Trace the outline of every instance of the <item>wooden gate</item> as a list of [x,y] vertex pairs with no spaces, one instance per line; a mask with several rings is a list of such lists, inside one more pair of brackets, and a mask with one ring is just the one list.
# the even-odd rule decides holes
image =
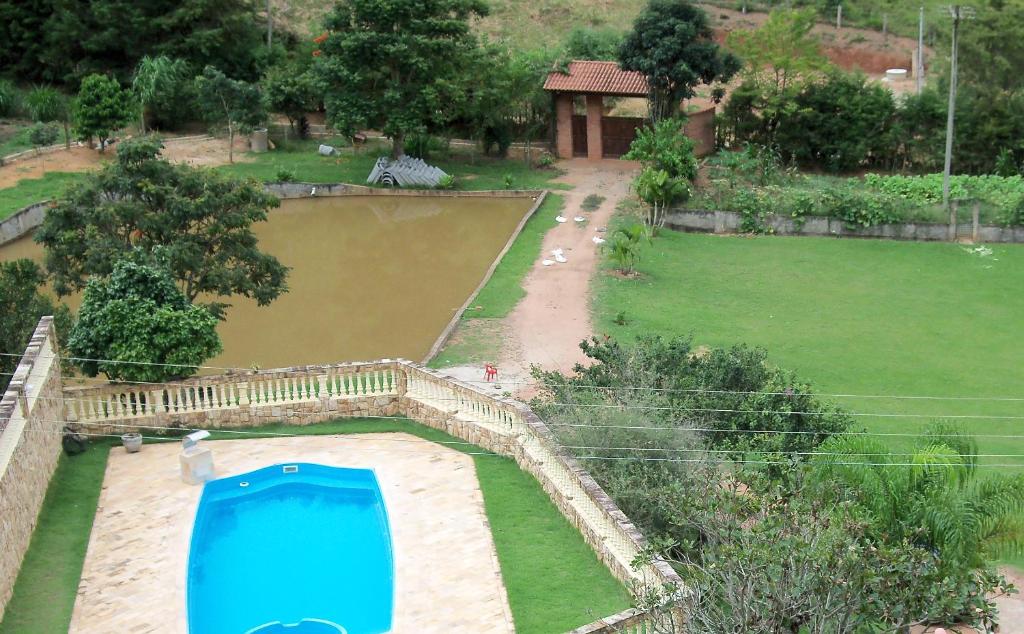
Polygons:
[[584,157],[588,156],[587,129],[586,115],[572,115],[571,125],[573,156]]
[[619,117],[610,117],[604,116],[601,121],[602,125],[602,141],[603,157],[617,158],[628,152],[631,144],[636,135],[636,130],[645,124],[645,119],[641,118]]

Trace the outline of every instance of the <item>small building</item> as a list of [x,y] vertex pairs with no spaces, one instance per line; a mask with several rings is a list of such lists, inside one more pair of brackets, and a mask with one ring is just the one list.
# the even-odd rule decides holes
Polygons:
[[[648,98],[649,92],[646,77],[640,72],[622,70],[616,62],[576,60],[568,64],[567,72],[550,72],[543,87],[554,95],[556,118],[556,152],[559,158],[586,157],[591,159],[618,158],[627,152],[636,134],[636,130],[647,122],[643,117],[615,117],[605,115],[605,97],[628,98]],[[689,120],[685,128],[686,134],[697,142],[696,155],[703,156],[714,150],[714,105],[699,111],[688,113]],[[576,99],[583,99],[586,114],[575,114]]]

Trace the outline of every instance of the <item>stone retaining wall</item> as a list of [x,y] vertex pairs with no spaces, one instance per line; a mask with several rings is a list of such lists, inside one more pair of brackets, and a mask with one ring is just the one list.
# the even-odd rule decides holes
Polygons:
[[54,358],[58,351],[52,317],[42,317],[0,403],[0,619],[9,600],[25,553],[28,547],[52,475],[57,464],[61,448],[61,425],[58,421],[63,420],[62,377],[59,362]]
[[[840,219],[814,216],[804,217],[802,227],[792,218],[781,216],[770,216],[766,223],[775,235],[825,236],[872,238],[929,241],[946,241],[956,238],[972,238],[973,228],[971,223],[957,224],[955,236],[951,236],[950,225],[946,223],[912,223],[886,224],[863,228],[851,229]],[[739,212],[721,211],[687,210],[672,210],[666,217],[666,226],[672,229],[690,232],[739,233],[743,217]],[[979,225],[977,241],[981,242],[1004,243],[1024,243],[1024,227],[1004,227],[993,225]]]
[[42,224],[50,204],[49,200],[32,204],[22,209],[0,222],[0,246],[23,237]]

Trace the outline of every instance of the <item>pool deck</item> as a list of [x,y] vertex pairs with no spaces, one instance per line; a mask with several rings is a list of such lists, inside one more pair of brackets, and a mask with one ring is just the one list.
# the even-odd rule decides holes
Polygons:
[[[218,477],[236,475],[276,463],[311,462],[333,466],[375,469],[389,515],[395,568],[393,633],[473,632],[482,634],[515,632],[472,457],[405,433],[267,438],[210,442]],[[192,524],[203,487],[183,484],[179,477],[179,443],[147,444],[139,454],[126,454],[122,448],[112,448],[87,553],[69,631],[87,633],[187,633],[186,595],[187,561]]]

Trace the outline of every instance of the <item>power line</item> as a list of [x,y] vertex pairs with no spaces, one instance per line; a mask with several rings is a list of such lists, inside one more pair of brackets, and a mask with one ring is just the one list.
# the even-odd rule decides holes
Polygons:
[[[897,395],[842,393],[812,393],[776,391],[724,390],[693,388],[663,388],[644,386],[611,386],[576,384],[568,384],[573,388],[614,391],[615,390],[630,390],[672,393],[703,393],[784,396],[807,396],[837,398],[890,399],[913,400],[958,400],[1024,402],[1024,397],[984,396]],[[53,359],[69,361],[86,361],[90,362],[179,368],[185,367],[246,373],[239,378],[266,376],[260,372],[270,373],[277,369],[255,370],[251,368],[127,361],[73,357],[61,355],[37,355],[38,359]],[[93,377],[78,377],[85,380],[101,381],[117,385],[165,385],[187,387],[174,382],[110,381]],[[499,380],[497,384],[547,386],[541,381]],[[451,378],[462,383],[493,386],[496,382],[468,379]],[[6,353],[0,352],[0,356],[9,356],[20,357],[24,354]],[[344,362],[333,367],[344,368],[349,362]],[[189,380],[202,380],[202,375]],[[15,373],[3,373],[11,376]],[[332,367],[330,363],[325,367]]]
[[[815,411],[756,409],[707,408],[593,403],[542,402],[539,407],[550,407],[596,409],[626,411],[654,411],[708,413],[766,414],[806,416],[819,416],[839,414],[855,417],[880,418],[941,419],[970,421],[1003,420],[1024,420],[1024,415],[956,414],[931,414],[911,413],[830,411]],[[158,413],[168,414],[211,411],[211,408],[201,406],[191,407],[186,404],[175,406],[169,403],[156,403],[152,407],[164,410]],[[70,396],[55,397],[35,396],[40,400],[84,403],[92,405],[103,405],[103,400],[98,401],[94,398]],[[142,400],[117,401],[115,406],[131,409],[145,409],[152,405]],[[219,394],[215,391],[211,395],[193,399],[198,402],[218,402],[222,400]],[[204,393],[208,390],[217,390],[215,386],[189,386],[174,385],[179,389],[192,389]],[[428,400],[442,402],[464,402],[463,398],[429,396]],[[258,401],[254,404],[286,403],[285,399],[278,400],[272,397],[264,401]],[[370,393],[364,394],[357,393],[352,396],[375,396]],[[229,409],[231,405],[225,407],[217,407],[212,410]],[[288,393],[305,390],[287,390]]]
[[[581,460],[606,461],[618,461],[676,463],[726,464],[792,465],[790,461],[779,460],[736,459],[678,458],[612,456],[574,455],[573,458]],[[827,462],[805,462],[804,465],[812,466],[866,466],[889,467],[963,467],[964,463],[956,462],[942,463],[930,462],[925,464],[910,462],[868,462],[860,461],[844,462],[831,461]],[[977,467],[1021,469],[1021,464],[978,463]],[[459,451],[459,454],[501,457],[506,457],[493,452],[473,452]],[[41,428],[26,428],[25,431],[44,433],[64,433],[60,430]],[[102,434],[86,432],[77,432],[88,437],[98,437],[121,438],[115,434]],[[155,436],[142,436],[142,438],[161,442],[172,442],[178,439]],[[305,438],[332,434],[293,434],[286,437]],[[848,456],[856,454],[835,453],[824,455]],[[388,450],[406,453],[421,453],[401,450]],[[338,437],[347,438],[350,434],[338,434]],[[436,441],[423,440],[428,443]]]

